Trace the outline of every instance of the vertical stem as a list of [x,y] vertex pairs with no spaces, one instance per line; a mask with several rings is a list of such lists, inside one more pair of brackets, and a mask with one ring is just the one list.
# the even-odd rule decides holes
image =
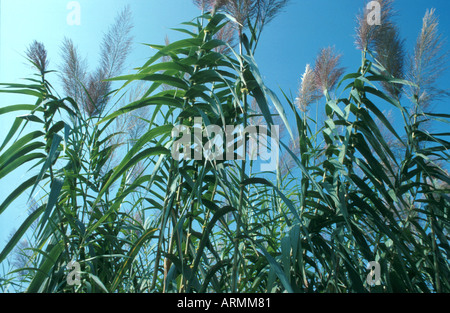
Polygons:
[[[161,256],[161,245],[163,233],[163,229],[161,229],[160,234],[156,259],[155,270],[153,274],[153,278],[151,288],[152,291],[156,284],[157,277],[159,264]],[[176,241],[179,251],[179,255],[183,271],[184,267],[184,263],[183,252],[181,248],[181,243],[178,239],[177,229],[175,231],[176,220],[177,216],[174,216],[174,227],[173,236],[177,236]],[[180,291],[186,291],[189,283],[195,274],[192,272],[190,276],[186,278],[186,274],[182,272],[182,282],[180,287]],[[173,177],[179,169],[179,163],[172,160],[171,168],[169,171],[169,180],[168,187],[171,183],[173,181]],[[192,230],[192,217],[190,220],[189,227],[186,240],[186,247],[185,254],[187,255],[189,246],[190,238],[190,234]],[[176,203],[177,213],[178,211],[181,193],[181,181],[177,190]],[[204,32],[203,43],[208,42],[211,38],[211,32]],[[186,108],[189,104],[190,99],[185,98],[183,108]],[[165,200],[163,210],[163,217],[166,213],[166,209],[172,209],[170,208],[166,208],[166,198]],[[197,56],[198,60],[204,55],[204,51],[200,51]],[[200,70],[198,66],[195,66],[194,72],[191,74],[194,75]],[[180,126],[184,121],[184,116],[180,120]],[[202,29],[203,27],[203,17],[201,20]],[[189,89],[194,85],[190,82]],[[198,172],[198,165],[195,166]],[[192,204],[192,210],[195,208]],[[171,249],[171,245],[169,245],[169,249]]]
[[435,209],[431,208],[432,212],[430,219],[431,219],[431,236],[432,242],[433,258],[433,262],[435,273],[436,292],[438,293],[442,293],[442,291],[440,279],[440,271],[438,263],[438,254],[436,242],[436,237],[434,228],[435,228],[434,224],[435,218],[434,214],[434,210]]
[[[246,164],[247,142],[247,137],[244,131],[243,145],[243,156],[242,165],[240,171],[241,180],[239,197],[238,212],[236,224],[236,235],[234,241],[234,253],[233,257],[232,280],[232,291],[233,293],[237,292],[238,272],[238,267],[239,259],[238,261],[239,240],[241,233],[241,226],[242,222],[241,219],[243,210],[244,190],[244,185]],[[247,92],[247,87],[244,78],[244,73],[245,69],[241,62],[240,70],[242,79],[241,85],[243,106],[244,130],[247,126],[247,113],[248,109]],[[239,45],[240,57],[243,53],[242,34],[242,27],[239,30]]]
[[[48,133],[51,128],[50,123],[51,125],[52,118],[48,119],[48,111],[50,108],[45,102],[49,99],[51,94],[50,90],[47,90],[45,76],[45,72],[41,68],[41,82],[44,93],[42,100],[44,103],[44,127],[46,142],[46,146],[45,151],[49,154],[48,157],[50,157],[51,144],[52,140]],[[66,237],[66,234],[60,211],[60,207],[58,201],[56,204],[56,213],[61,221],[56,226],[60,228],[59,230],[64,241],[66,249],[69,247],[68,240]],[[50,180],[50,189],[52,188],[54,181],[53,166],[51,161],[49,166]],[[69,261],[70,263],[69,254],[65,254],[68,263]]]
[[168,174],[169,179],[167,184],[168,188],[166,192],[166,194],[163,205],[163,210],[162,214],[161,227],[158,240],[157,252],[155,260],[155,264],[152,281],[150,289],[152,292],[155,287],[158,273],[160,260],[161,256],[161,248],[162,242],[164,235],[164,228],[163,230],[165,216],[166,214],[166,210],[171,208],[167,208],[167,204],[168,204],[167,200],[169,195],[169,186],[171,185],[172,181],[172,175],[174,168],[174,161],[172,161],[171,167]]

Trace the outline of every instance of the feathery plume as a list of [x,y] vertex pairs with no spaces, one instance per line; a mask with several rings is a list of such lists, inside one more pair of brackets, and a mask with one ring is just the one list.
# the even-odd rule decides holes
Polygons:
[[[382,74],[387,77],[404,78],[404,57],[405,53],[404,48],[404,40],[400,38],[398,31],[396,26],[392,25],[392,27],[382,29],[380,33],[381,35],[376,38],[375,45],[376,58],[385,69],[385,70]],[[400,99],[401,93],[402,85],[394,84],[384,81],[381,83],[386,92],[390,94],[393,98]]]
[[217,9],[222,7],[227,4],[227,3],[233,1],[231,0],[216,0],[212,1],[214,7],[217,8]]
[[443,47],[444,41],[439,33],[438,28],[439,22],[434,9],[426,11],[423,21],[422,29],[417,39],[416,45],[413,54],[410,58],[407,77],[411,81],[416,85],[411,88],[409,97],[417,97],[420,106],[422,110],[428,108],[433,100],[438,100],[444,96],[449,96],[448,90],[443,90],[435,87],[435,82],[447,68],[447,64],[448,51],[442,51]]
[[44,44],[35,40],[28,48],[26,52],[26,56],[30,59],[40,72],[43,76],[47,70],[49,62],[47,59],[47,51],[45,48]]
[[254,5],[254,0],[230,0],[226,1],[217,1],[217,9],[221,8],[235,18],[238,25],[240,32],[246,24],[248,18],[252,18],[255,14]]
[[119,14],[116,18],[114,23],[103,37],[100,56],[101,58],[100,65],[93,74],[89,76],[88,85],[89,96],[86,99],[85,107],[89,116],[94,116],[99,114],[104,108],[107,102],[111,84],[110,82],[105,82],[106,79],[119,75],[122,70],[126,59],[131,49],[132,40],[131,31],[133,27],[131,20],[131,11],[128,5]]
[[131,31],[133,27],[131,20],[132,18],[130,6],[126,6],[119,14],[116,18],[114,24],[109,28],[108,32],[104,36],[101,48],[101,68],[104,70],[107,77],[112,77],[117,75],[121,72],[126,59],[131,49],[132,40]]
[[227,4],[230,0],[193,0],[193,2],[197,7],[203,11],[212,11],[212,15],[213,14],[220,8]]
[[221,9],[228,13],[235,18],[239,26],[238,27],[240,31],[246,26],[249,19],[257,22],[260,28],[272,21],[281,11],[284,7],[288,4],[289,0],[216,0],[214,8],[217,9]]
[[391,27],[391,18],[395,15],[395,11],[393,9],[393,0],[378,0],[381,10],[380,15],[381,21],[381,25],[373,25],[369,24],[368,19],[370,11],[367,7],[367,3],[363,10],[357,17],[357,23],[355,41],[356,46],[359,50],[364,51],[369,50],[373,50],[375,42],[379,36],[382,36],[383,30]]
[[215,1],[213,0],[193,0],[193,2],[197,7],[203,11],[208,11],[212,8]]
[[71,39],[64,38],[63,43],[61,49],[61,53],[63,61],[62,65],[60,67],[60,76],[65,94],[73,99],[78,103],[83,99],[84,90],[83,85],[86,86],[87,64],[86,59],[81,59],[77,49],[74,45]]
[[295,102],[297,106],[301,112],[307,112],[309,105],[319,98],[320,98],[320,94],[318,93],[318,89],[315,80],[315,74],[313,70],[308,63],[304,73],[302,76],[301,81],[298,92]]
[[83,103],[83,108],[88,115],[90,117],[99,115],[106,105],[108,100],[108,94],[110,89],[111,83],[104,80],[109,78],[106,73],[103,69],[99,68],[97,71],[90,75],[88,79],[87,88],[87,92],[85,95]]
[[[398,28],[394,23],[393,18],[396,14],[393,5],[394,0],[378,0],[380,7],[380,25],[375,24],[371,25],[368,20],[370,11],[366,4],[363,11],[357,16],[356,41],[355,41],[357,48],[363,51],[374,51],[376,54],[376,58],[381,65],[386,69],[383,73],[386,77],[404,78],[404,40],[400,38]],[[401,94],[401,85],[393,85],[392,83],[382,82],[383,89],[394,98],[399,99]]]
[[256,0],[255,5],[256,17],[260,24],[260,25],[264,25],[269,23],[281,12],[284,7],[288,4],[289,0]]
[[334,47],[328,47],[322,49],[318,55],[316,59],[314,68],[315,78],[316,87],[323,91],[328,90],[332,90],[344,72],[344,68],[338,67],[340,62],[341,56],[340,54],[336,54]]

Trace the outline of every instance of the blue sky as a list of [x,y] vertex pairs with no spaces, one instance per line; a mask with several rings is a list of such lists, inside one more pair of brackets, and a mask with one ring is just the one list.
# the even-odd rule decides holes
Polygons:
[[[139,44],[146,43],[163,44],[166,33],[172,41],[180,39],[182,35],[169,29],[173,27],[180,27],[180,23],[192,19],[200,13],[190,0],[79,0],[81,7],[81,26],[69,26],[65,20],[70,12],[67,8],[68,0],[0,0],[0,82],[18,82],[34,73],[24,58],[25,49],[34,39],[43,42],[48,50],[51,69],[57,69],[61,42],[65,36],[71,38],[78,47],[83,56],[87,57],[91,70],[95,69],[98,59],[100,42],[109,25],[113,22],[116,15],[125,5],[130,4],[134,19],[134,49],[128,60],[128,69],[142,65],[153,52],[149,47]],[[255,56],[263,76],[268,86],[276,92],[281,88],[288,94],[294,94],[307,63],[313,64],[318,51],[323,47],[334,46],[342,55],[342,66],[346,67],[348,72],[356,72],[360,63],[360,53],[354,46],[355,17],[366,1],[360,0],[291,0],[290,6],[266,28]],[[402,35],[406,40],[407,51],[412,51],[417,35],[420,30],[423,16],[427,8],[435,8],[440,18],[440,31],[444,37],[450,38],[450,19],[446,19],[450,14],[450,1],[442,0],[397,0],[394,5],[398,12],[397,21]],[[25,202],[19,202],[0,216],[0,249],[4,246],[6,238],[13,228],[17,228],[26,216]],[[0,181],[0,202],[27,176],[25,172],[10,175]],[[28,103],[34,99],[0,94],[0,106],[21,103]],[[12,122],[13,115],[0,116],[0,141],[1,143]],[[450,115],[450,106],[447,102],[437,103],[436,110]],[[450,70],[443,77],[443,88],[450,88]],[[48,78],[58,87],[56,76]],[[450,51],[450,45],[448,40],[444,48]]]

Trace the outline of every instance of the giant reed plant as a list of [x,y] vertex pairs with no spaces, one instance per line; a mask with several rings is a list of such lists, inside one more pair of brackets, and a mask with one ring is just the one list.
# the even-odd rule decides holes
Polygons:
[[[448,122],[449,115],[406,109],[398,94],[417,85],[395,77],[381,56],[383,49],[372,53],[371,45],[364,45],[360,68],[340,79],[343,70],[338,67],[339,57],[330,49],[323,49],[313,70],[307,69],[297,100],[284,96],[285,105],[263,82],[254,55],[263,27],[287,1],[234,1],[196,1],[204,10],[203,15],[183,25],[187,28],[178,29],[187,38],[164,45],[149,45],[157,52],[134,73],[109,79],[106,83],[125,82],[115,94],[124,95],[134,85],[146,88],[134,100],[107,114],[101,109],[89,115],[79,102],[90,95],[89,88],[76,89],[72,97],[58,98],[47,80],[48,67],[42,45],[34,45],[39,79],[31,79],[29,84],[7,84],[2,91],[29,95],[37,99],[34,104],[2,107],[0,113],[27,111],[17,118],[0,149],[0,179],[25,164],[35,173],[0,204],[0,213],[12,208],[19,196],[39,197],[39,206],[31,213],[0,254],[0,261],[5,261],[25,234],[33,237],[27,267],[12,271],[2,282],[3,286],[21,279],[17,289],[32,292],[176,292],[441,292],[450,290],[448,254],[449,177],[445,167],[449,160],[447,134],[432,134],[419,126],[426,120],[433,119]],[[281,139],[280,146],[290,161],[288,170],[260,173],[254,161],[232,159],[176,158],[171,154],[178,134],[172,135],[174,126],[191,129],[192,153],[202,154],[202,147],[214,136],[197,136],[195,132],[206,130],[208,126],[247,125],[259,118],[269,126],[274,124],[275,114],[298,149],[293,150]],[[126,149],[120,150],[121,141],[113,139],[122,134],[109,131],[111,125],[144,109],[151,113],[139,123],[144,130]],[[381,285],[368,286],[366,264],[375,260],[381,265]],[[66,267],[73,260],[81,265],[81,285],[68,285]],[[403,119],[403,128],[394,127],[379,107],[382,103],[390,105]],[[322,124],[307,115],[307,107],[314,102],[325,107],[326,116]],[[233,27],[237,32],[237,45],[222,40],[224,27]],[[225,149],[239,155],[239,142],[245,154],[248,139],[244,137]],[[395,152],[382,134],[388,132],[403,148]],[[114,153],[122,153],[121,161],[107,167]],[[42,131],[27,131],[30,123],[42,125]],[[411,97],[412,105],[420,106],[418,95]],[[289,124],[285,111],[294,117],[294,124]]]

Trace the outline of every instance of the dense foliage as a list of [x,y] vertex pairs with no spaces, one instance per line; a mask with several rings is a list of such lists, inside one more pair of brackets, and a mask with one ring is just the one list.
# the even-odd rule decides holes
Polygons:
[[[124,81],[124,85],[113,93],[125,98],[131,86],[146,86],[141,96],[113,111],[83,109],[82,98],[95,105],[108,98],[92,101],[87,87],[81,90],[87,97],[57,97],[48,79],[43,50],[33,62],[40,73],[27,84],[3,84],[2,92],[18,93],[35,97],[35,104],[3,106],[0,114],[18,111],[27,112],[16,118],[0,149],[0,179],[26,165],[33,174],[0,204],[0,214],[13,207],[19,197],[34,197],[34,208],[0,254],[4,266],[13,253],[23,253],[24,265],[5,274],[0,283],[3,291],[52,292],[417,292],[450,292],[449,243],[450,178],[447,171],[450,143],[444,139],[449,133],[431,133],[422,125],[431,121],[449,123],[449,115],[423,111],[415,83],[394,76],[369,45],[363,47],[361,67],[341,78],[342,69],[323,67],[321,79],[323,88],[308,99],[325,108],[324,120],[314,120],[305,107],[297,104],[302,98],[278,97],[261,78],[254,55],[264,23],[262,10],[241,20],[233,17],[232,8],[206,13],[180,29],[186,38],[166,45],[149,45],[158,51],[133,74],[111,78],[108,82]],[[256,161],[240,160],[174,159],[171,153],[175,137],[171,136],[174,125],[203,129],[209,125],[273,125],[279,123],[286,131],[279,142],[282,153],[277,172],[261,172]],[[138,114],[145,107],[151,113],[139,120],[144,130],[141,135],[127,141],[113,140],[122,133],[110,131],[116,123]],[[380,263],[381,285],[369,286],[367,264],[372,261]],[[68,285],[69,265],[73,260],[81,264],[80,284]],[[403,119],[394,126],[388,116],[378,108],[381,103],[388,103]],[[236,44],[221,40],[218,34],[231,25],[237,31]],[[337,61],[330,50],[323,50],[322,60]],[[30,247],[16,250],[24,236],[29,237]],[[122,155],[116,165],[110,162],[115,153]],[[408,90],[413,90],[411,97],[399,97]],[[202,126],[195,123],[195,117],[202,119]]]

